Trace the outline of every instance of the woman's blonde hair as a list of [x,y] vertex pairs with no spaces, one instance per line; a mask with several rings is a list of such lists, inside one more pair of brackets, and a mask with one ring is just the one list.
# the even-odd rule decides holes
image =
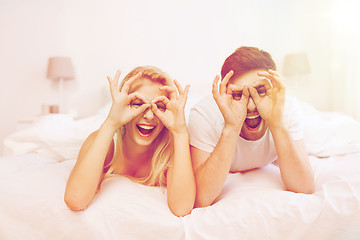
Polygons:
[[[173,154],[173,146],[170,138],[168,129],[165,126],[152,144],[153,151],[153,155],[151,161],[151,171],[147,177],[141,178],[129,177],[134,181],[144,185],[166,187],[166,179],[167,171],[170,165]],[[172,80],[169,75],[168,75],[160,69],[152,66],[141,66],[134,69],[126,75],[121,83],[119,88],[121,89],[126,81],[127,81],[141,71],[142,75],[141,78],[145,78],[154,82],[164,85],[168,86],[172,86]],[[118,129],[114,137],[115,143],[115,151],[112,159],[108,165],[103,168],[109,168],[106,174],[107,175],[114,173],[113,161],[118,158],[122,156],[122,144],[124,135],[126,130],[124,125]]]

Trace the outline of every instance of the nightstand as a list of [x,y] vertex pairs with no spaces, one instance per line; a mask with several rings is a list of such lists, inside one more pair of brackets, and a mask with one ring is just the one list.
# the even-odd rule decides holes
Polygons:
[[35,119],[25,119],[17,121],[16,130],[16,131],[20,131],[30,127],[35,121]]

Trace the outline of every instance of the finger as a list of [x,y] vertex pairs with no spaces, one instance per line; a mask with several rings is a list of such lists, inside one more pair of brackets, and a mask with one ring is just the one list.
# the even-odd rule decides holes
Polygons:
[[232,70],[228,72],[220,84],[220,93],[221,95],[226,93],[226,88],[229,81],[229,79],[230,79],[234,72]]
[[118,86],[119,80],[120,74],[121,76],[121,72],[122,71],[118,70],[117,71],[114,78],[114,87],[117,88]]
[[151,103],[157,104],[155,103],[160,102],[161,102],[165,104],[166,105],[171,101],[165,96],[160,96],[156,98],[151,101]]
[[229,90],[234,91],[241,91],[244,89],[242,88],[244,87],[233,84],[231,84],[227,87],[229,87]]
[[161,91],[167,91],[169,94],[169,96],[171,100],[176,99],[177,96],[176,91],[173,87],[167,86],[163,86],[159,88]]
[[109,85],[112,85],[112,80],[110,76],[107,76],[107,78]]
[[265,77],[261,76],[258,74],[260,77],[259,79],[254,82],[253,82],[252,86],[255,87],[262,85],[266,88],[264,89],[268,89],[267,90],[273,87],[273,85],[271,83],[270,79],[269,79]]
[[271,69],[268,69],[268,72],[274,75],[275,77],[276,75],[275,79],[278,81],[278,85],[279,84],[281,88],[285,88],[286,87],[284,81],[284,77],[276,71]]
[[151,109],[155,115],[159,115],[158,114],[160,111],[157,106],[154,102],[149,103],[151,104]]
[[131,86],[134,82],[135,80],[139,79],[142,75],[142,73],[140,72],[138,73],[134,76],[129,79],[129,80],[125,82],[121,90],[121,92],[125,93],[129,93],[129,91],[131,87]]
[[185,101],[182,103],[186,103],[188,96],[190,85],[186,85],[183,95],[183,97],[182,101]]
[[215,100],[219,97],[219,95],[218,82],[220,78],[219,75],[216,75],[216,76],[213,81],[212,88],[212,93]]
[[107,77],[109,84],[110,91],[113,101],[114,99],[114,98],[118,92],[118,90],[114,83],[114,80],[109,76],[107,76]]
[[257,91],[254,87],[250,86],[249,85],[248,90],[250,94],[250,95],[254,101],[256,105],[260,100],[260,97]]
[[177,88],[177,89],[179,93],[179,94],[183,94],[183,89],[179,82],[176,80],[174,80],[174,83]]
[[132,101],[138,99],[142,100],[145,104],[147,101],[140,93],[136,92],[135,92],[133,93],[132,93],[129,95],[128,96],[131,102]]
[[188,96],[190,85],[186,85],[182,95],[180,95],[180,105],[181,107],[182,105],[183,109],[186,104],[188,97]]
[[162,123],[163,121],[163,115],[164,113],[158,109],[157,105],[156,104],[152,102],[151,105],[151,109],[154,114],[159,118]]
[[135,117],[146,111],[150,106],[151,108],[151,104],[150,103],[146,103],[142,105],[138,108],[134,109],[134,113],[135,113],[134,117]]
[[276,75],[280,77],[280,74],[276,71],[272,69],[268,69],[268,72],[274,75]]
[[245,102],[247,103],[249,99],[250,95],[249,89],[250,88],[246,87],[242,90],[242,95],[240,101]]
[[[265,77],[270,80],[271,84],[276,88],[285,88],[285,86],[282,81],[281,77],[276,73],[277,74],[272,74],[271,72],[267,71],[262,71],[257,73],[259,74],[257,75]],[[273,70],[270,71],[274,72]]]
[[112,93],[113,87],[113,81],[111,77],[109,76],[107,76],[107,78],[109,85],[111,93]]
[[265,71],[262,71],[257,73],[258,75],[259,76],[265,77],[265,78],[269,80],[269,81],[273,87],[278,88],[280,87],[276,80],[274,79],[275,77],[275,75],[268,73],[270,72]]

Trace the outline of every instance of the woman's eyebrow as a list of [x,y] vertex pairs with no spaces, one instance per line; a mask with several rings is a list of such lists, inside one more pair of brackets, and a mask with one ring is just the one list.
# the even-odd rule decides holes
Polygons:
[[144,104],[144,101],[138,98],[137,98],[132,101],[133,105],[135,102],[136,104],[139,103]]

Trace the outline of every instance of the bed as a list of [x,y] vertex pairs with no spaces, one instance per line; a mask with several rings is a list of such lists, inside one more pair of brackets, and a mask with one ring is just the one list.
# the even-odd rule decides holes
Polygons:
[[137,184],[125,177],[117,176],[106,179],[103,183],[100,192],[88,209],[76,213],[68,209],[63,200],[64,191],[68,176],[76,160],[77,154],[83,141],[89,133],[98,128],[106,116],[106,111],[103,110],[92,116],[76,120],[67,115],[55,114],[42,116],[28,128],[14,133],[4,140],[5,154],[0,159],[0,239],[193,239],[360,239],[360,123],[342,114],[317,111],[308,104],[302,103],[305,128],[305,140],[315,176],[315,193],[308,195],[285,191],[278,168],[274,165],[244,173],[229,174],[221,194],[212,206],[194,209],[191,214],[184,217],[175,217],[167,207],[165,190]]

